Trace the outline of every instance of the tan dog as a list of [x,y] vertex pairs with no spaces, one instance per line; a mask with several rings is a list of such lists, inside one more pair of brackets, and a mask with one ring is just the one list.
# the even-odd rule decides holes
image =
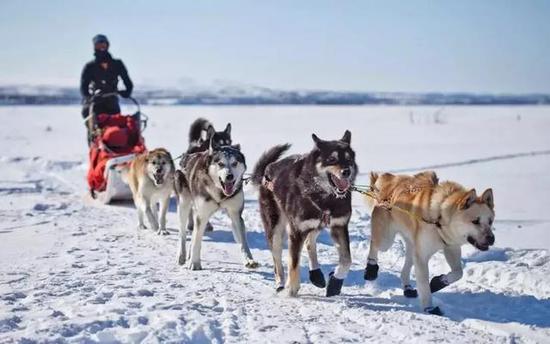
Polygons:
[[[148,221],[152,229],[163,235],[169,234],[166,228],[166,214],[168,207],[170,197],[174,191],[174,181],[175,167],[170,153],[165,148],[159,148],[142,154],[132,161],[129,167],[128,173],[126,178],[132,192],[134,201],[138,214],[138,227],[145,230],[144,216],[147,216]],[[160,217],[158,216],[157,201],[160,206]]]
[[[432,307],[431,293],[439,290],[456,281],[462,277],[461,254],[461,245],[468,243],[483,251],[487,250],[494,242],[495,238],[492,231],[492,226],[495,214],[492,189],[485,190],[481,196],[477,196],[475,189],[467,190],[459,184],[448,181],[440,184],[435,173],[430,171],[411,176],[371,173],[371,185],[375,199],[368,197],[367,201],[373,208],[371,223],[372,234],[367,264],[365,271],[365,280],[375,280],[378,272],[378,252],[388,250],[393,243],[397,232],[403,237],[406,244],[406,257],[401,276],[405,297],[417,297],[417,292],[410,285],[410,271],[414,264],[421,305],[426,312],[438,315],[443,315],[439,307]],[[439,250],[443,250],[446,260],[451,268],[451,273],[434,277],[430,283],[429,278],[428,262],[431,256]]]

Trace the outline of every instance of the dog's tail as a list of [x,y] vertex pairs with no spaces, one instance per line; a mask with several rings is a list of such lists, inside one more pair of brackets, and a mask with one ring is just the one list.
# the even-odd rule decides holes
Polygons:
[[119,173],[122,180],[125,184],[129,185],[129,178],[130,164],[128,163],[124,163],[126,164],[121,164],[116,166],[115,169],[115,171]]
[[211,122],[203,118],[198,118],[191,124],[189,132],[189,144],[192,144],[198,142],[203,136],[203,132],[207,132],[209,127],[213,126]]
[[278,145],[271,148],[268,151],[264,152],[256,164],[252,172],[251,181],[253,185],[258,186],[261,184],[267,167],[270,164],[278,160],[282,155],[286,151],[290,148],[290,144],[286,144]]

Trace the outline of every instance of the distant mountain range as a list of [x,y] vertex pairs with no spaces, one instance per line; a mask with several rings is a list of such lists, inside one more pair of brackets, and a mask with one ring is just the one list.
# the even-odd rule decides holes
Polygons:
[[[152,105],[366,105],[370,104],[393,105],[527,105],[550,104],[550,94],[523,94],[519,95],[507,94],[442,93],[369,92],[323,91],[293,91],[277,90],[264,87],[233,85],[222,85],[218,87],[202,88],[189,88],[185,89],[153,87],[143,88],[137,88],[133,96],[143,104]],[[20,85],[16,86],[0,86],[0,105],[69,105],[80,104],[81,98],[78,89],[74,88],[50,86],[31,86]]]

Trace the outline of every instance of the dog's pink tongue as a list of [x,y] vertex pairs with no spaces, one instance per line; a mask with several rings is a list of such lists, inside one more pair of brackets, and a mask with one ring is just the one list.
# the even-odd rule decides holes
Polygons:
[[340,191],[344,191],[348,189],[349,188],[351,184],[350,184],[349,180],[348,180],[344,178],[339,178],[334,175],[331,174],[331,178],[333,182],[337,187]]
[[224,193],[227,195],[231,195],[233,192],[233,188],[234,184],[232,183],[227,183],[225,184],[224,185]]

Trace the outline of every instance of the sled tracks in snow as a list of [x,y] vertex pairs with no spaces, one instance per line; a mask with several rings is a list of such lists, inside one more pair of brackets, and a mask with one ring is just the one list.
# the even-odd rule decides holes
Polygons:
[[550,155],[550,150],[541,150],[539,151],[534,151],[517,153],[500,155],[482,158],[478,158],[455,162],[422,166],[420,167],[406,168],[390,170],[389,172],[394,173],[400,173],[417,171],[424,170],[439,169],[483,163],[501,160],[505,160],[526,157],[531,157],[545,155]]

